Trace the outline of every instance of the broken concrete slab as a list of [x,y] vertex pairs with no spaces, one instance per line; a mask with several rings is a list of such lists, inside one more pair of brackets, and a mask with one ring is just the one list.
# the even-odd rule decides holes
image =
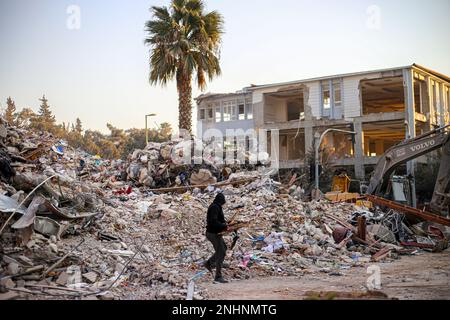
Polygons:
[[367,226],[366,230],[371,233],[375,235],[375,236],[383,241],[390,243],[396,243],[397,241],[394,233],[386,227],[382,225],[378,224],[374,224],[376,225],[371,225]]
[[66,272],[62,272],[58,277],[56,281],[57,284],[62,286],[66,286],[69,278],[69,274]]
[[58,247],[55,243],[51,243],[48,245],[52,252],[54,253],[58,253]]
[[23,255],[21,255],[17,257],[17,260],[24,264],[26,266],[30,267],[34,266],[33,260],[32,260],[29,258]]
[[8,274],[11,275],[15,275],[19,274],[20,270],[20,265],[14,262],[10,262],[7,267]]
[[15,211],[18,213],[23,215],[26,211],[28,209],[24,206],[19,207],[19,202],[18,202],[10,197],[0,194],[0,212],[7,213],[11,213]]
[[33,224],[35,221],[36,213],[40,205],[44,203],[45,199],[39,196],[35,196],[37,197],[34,197],[31,203],[24,214],[17,222],[12,225],[12,228],[17,229],[21,229],[26,228]]
[[96,282],[98,277],[97,273],[93,272],[90,272],[82,274],[82,277],[86,279],[91,283],[95,283]]
[[67,285],[68,286],[75,286],[81,283],[82,283],[82,279],[81,270],[80,266],[72,265],[67,268],[66,273],[68,274]]
[[46,217],[36,217],[34,223],[34,229],[35,231],[40,233],[49,237],[54,236],[59,239],[62,234],[67,227],[60,224],[54,220],[50,218]]
[[13,288],[17,285],[16,284],[13,280],[10,279],[12,278],[8,278],[4,279],[1,279],[0,282],[0,286],[2,286],[6,288]]

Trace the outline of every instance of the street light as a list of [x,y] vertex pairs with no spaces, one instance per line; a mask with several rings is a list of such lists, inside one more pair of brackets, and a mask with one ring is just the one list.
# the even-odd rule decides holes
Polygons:
[[157,115],[153,113],[151,114],[149,114],[145,116],[145,123],[146,139],[146,144],[147,146],[149,142],[148,129],[148,119],[149,117],[153,117]]
[[326,134],[333,131],[346,133],[356,135],[356,132],[352,131],[348,131],[344,130],[331,128],[324,131],[320,137],[320,139],[317,132],[315,138],[316,138],[315,153],[315,180],[316,198],[319,192],[319,151],[322,141]]

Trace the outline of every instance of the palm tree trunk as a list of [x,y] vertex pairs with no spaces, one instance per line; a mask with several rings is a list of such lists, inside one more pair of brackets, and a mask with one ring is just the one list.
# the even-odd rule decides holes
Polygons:
[[179,129],[187,130],[192,135],[192,103],[191,105],[192,96],[191,77],[184,74],[183,70],[178,70],[176,75],[177,79],[177,86],[179,97]]

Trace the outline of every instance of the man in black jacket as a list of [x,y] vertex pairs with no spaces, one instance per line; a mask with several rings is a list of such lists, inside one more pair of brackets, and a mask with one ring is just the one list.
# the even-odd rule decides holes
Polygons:
[[213,256],[209,260],[205,262],[204,266],[211,272],[214,265],[216,269],[215,282],[222,283],[229,283],[222,277],[222,268],[227,248],[226,244],[221,234],[228,229],[223,212],[222,207],[226,202],[225,197],[222,193],[219,193],[209,208],[207,214],[207,228],[206,237],[213,245],[215,252]]

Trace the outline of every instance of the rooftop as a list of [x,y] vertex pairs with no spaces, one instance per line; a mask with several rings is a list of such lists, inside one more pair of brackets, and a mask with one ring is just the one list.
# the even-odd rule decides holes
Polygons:
[[249,91],[257,89],[266,88],[277,86],[298,84],[307,82],[325,80],[334,78],[354,76],[372,73],[384,72],[393,71],[412,68],[417,69],[423,71],[448,82],[450,82],[450,77],[430,69],[414,63],[415,64],[399,67],[389,68],[373,70],[357,72],[340,74],[320,77],[311,78],[293,81],[276,83],[261,85],[252,85],[249,87],[244,88],[244,90],[249,90]]

